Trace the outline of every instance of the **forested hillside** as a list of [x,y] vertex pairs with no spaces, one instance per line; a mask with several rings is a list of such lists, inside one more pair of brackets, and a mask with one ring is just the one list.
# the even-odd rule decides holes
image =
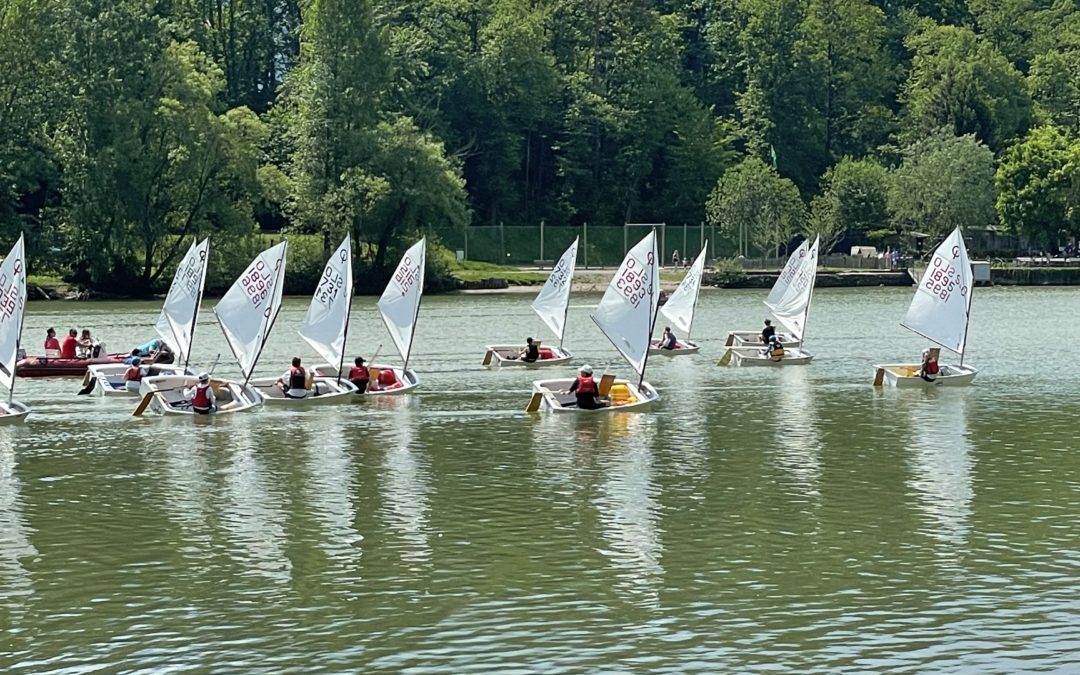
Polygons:
[[180,237],[213,234],[219,261],[243,258],[257,229],[314,234],[336,241],[348,228],[361,243],[364,273],[377,277],[410,237],[423,229],[489,224],[714,223],[729,234],[744,227],[756,251],[785,242],[798,230],[822,232],[827,240],[887,241],[892,233],[915,230],[937,235],[954,226],[1000,225],[1038,246],[1052,246],[1080,230],[1080,11],[1071,0],[33,0],[0,0],[0,231],[8,240],[24,229],[36,268],[52,270],[91,285],[159,284],[175,262]]

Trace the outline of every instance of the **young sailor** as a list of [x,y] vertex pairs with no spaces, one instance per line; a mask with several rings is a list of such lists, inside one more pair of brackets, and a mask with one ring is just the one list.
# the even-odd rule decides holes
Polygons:
[[918,374],[921,378],[929,382],[935,381],[940,371],[940,367],[937,360],[929,349],[924,349],[922,355],[922,362]]
[[370,374],[368,368],[364,365],[366,362],[364,358],[358,356],[355,360],[355,365],[351,367],[348,376],[350,382],[357,387],[358,393],[366,393],[370,380]]
[[307,387],[307,371],[301,366],[302,362],[300,357],[293,357],[290,368],[277,380],[276,384],[286,397],[299,399],[307,397],[310,393]]
[[533,337],[528,337],[526,341],[526,347],[521,350],[519,354],[521,360],[530,363],[536,362],[540,357],[538,344],[534,342]]
[[215,398],[213,390],[211,386],[209,374],[203,372],[198,377],[198,381],[196,385],[184,391],[184,397],[190,400],[193,412],[200,414],[209,414],[215,410]]
[[605,407],[605,404],[597,400],[599,393],[598,387],[596,382],[593,378],[593,371],[590,365],[585,365],[579,370],[579,375],[570,386],[568,393],[575,393],[577,400],[578,408],[590,410]]
[[764,345],[769,346],[771,339],[775,334],[775,328],[769,319],[764,319],[764,327],[761,333],[761,340]]
[[70,329],[66,338],[65,337],[60,346],[60,358],[65,359],[76,359],[78,343],[77,336],[78,334],[76,329]]
[[660,349],[672,350],[676,349],[677,343],[677,339],[669,327],[665,327],[663,334],[659,341],[658,346]]
[[141,366],[142,362],[141,358],[136,356],[130,360],[130,364],[124,374],[124,378],[125,388],[129,391],[137,393],[140,389],[141,381],[147,371]]

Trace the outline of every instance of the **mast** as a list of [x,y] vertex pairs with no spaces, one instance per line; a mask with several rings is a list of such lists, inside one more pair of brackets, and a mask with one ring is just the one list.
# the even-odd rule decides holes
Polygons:
[[339,362],[337,382],[340,386],[347,343],[348,330],[351,316],[351,307],[353,300],[354,292],[352,274],[352,259],[351,236],[348,247],[349,255],[349,286],[347,290],[347,303],[346,320],[343,331],[343,342]]
[[653,273],[654,281],[650,295],[650,310],[651,314],[648,328],[648,332],[645,353],[639,378],[638,390],[642,388],[644,381],[644,376],[647,366],[652,338],[659,312],[659,308],[656,299],[659,289],[660,281],[656,251],[655,241],[654,240],[653,251]]
[[[696,317],[696,309],[698,304],[700,293],[700,289],[704,272],[704,265],[702,265],[702,269],[700,270],[691,315],[686,337],[687,342],[689,343],[694,319]],[[706,240],[699,255],[704,255],[707,250],[708,240]],[[696,260],[694,264],[696,265]]]
[[[568,318],[570,289],[568,289],[566,302],[564,306],[564,316],[562,325],[562,329],[559,336],[559,348],[562,349],[564,340],[566,326]],[[567,282],[572,290],[572,286],[573,274],[571,274]],[[574,266],[576,272],[576,254],[575,255]],[[576,245],[576,239],[575,241],[575,247]]]
[[202,267],[200,283],[195,304],[188,343],[184,356],[185,356],[184,368],[185,372],[189,366],[191,354],[190,353],[193,346],[194,335],[197,324],[197,318],[200,311],[201,303],[203,297],[208,264],[209,260],[209,242],[207,238],[207,244],[206,249],[203,253],[204,257],[202,263]]
[[[423,289],[421,286],[420,296],[418,297],[416,310],[414,316],[410,333],[409,350],[406,355],[404,363],[403,370],[407,370],[408,363],[411,356],[411,351],[415,335],[415,331],[419,313],[422,302],[423,293]],[[426,250],[424,264],[426,265]]]

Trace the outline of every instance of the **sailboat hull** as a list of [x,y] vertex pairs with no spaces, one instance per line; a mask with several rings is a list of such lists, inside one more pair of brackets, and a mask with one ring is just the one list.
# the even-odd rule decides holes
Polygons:
[[930,381],[923,379],[917,375],[921,364],[883,364],[874,367],[883,372],[882,385],[904,388],[922,387],[927,388],[942,386],[964,386],[971,385],[978,372],[976,368],[966,365],[942,365],[940,374]]
[[763,352],[762,348],[754,347],[740,347],[731,348],[732,354],[731,364],[740,367],[774,367],[806,365],[812,361],[813,355],[799,348],[785,348],[785,354],[780,360],[775,360]]
[[0,402],[0,426],[18,425],[23,424],[31,410],[28,406],[21,402],[16,400]]
[[670,357],[698,354],[700,350],[700,346],[694,342],[678,340],[674,349],[665,349],[655,346],[655,342],[649,349],[649,354]]
[[315,376],[312,380],[311,393],[303,398],[286,397],[284,393],[276,384],[277,380],[273,378],[263,378],[251,381],[251,385],[263,398],[263,404],[270,408],[280,408],[299,409],[344,403],[354,401],[357,388],[344,378],[339,384],[336,377]]
[[[368,364],[369,372],[373,376],[366,392],[357,395],[366,396],[392,396],[410,393],[420,385],[420,379],[414,370],[395,366],[376,364]],[[329,364],[322,364],[314,368],[315,375],[336,378],[339,370],[334,366]],[[384,371],[389,371],[393,376],[384,375]]]
[[554,379],[533,382],[533,391],[541,395],[544,408],[555,413],[580,413],[585,414],[623,412],[637,412],[649,409],[661,397],[651,384],[645,382],[639,387],[637,383],[617,378],[611,388],[607,406],[595,409],[582,409],[577,406],[576,395],[561,393],[569,389],[574,379]]
[[[731,347],[755,346],[761,347],[761,331],[730,331],[724,346]],[[783,332],[778,332],[777,335],[785,347],[801,347],[801,341],[789,333]]]
[[[85,386],[95,382],[95,391],[105,397],[132,397],[140,395],[140,382],[134,382],[135,387],[128,389],[128,383],[123,378],[129,366],[122,364],[89,365],[83,382]],[[196,375],[191,369],[180,366],[155,366],[151,364],[149,368],[150,376],[175,375]]]
[[212,380],[215,391],[217,409],[209,414],[200,414],[193,411],[183,392],[197,383],[197,377],[181,375],[145,377],[140,391],[144,396],[149,393],[153,394],[149,407],[151,411],[166,416],[211,417],[253,410],[261,406],[264,398],[250,384],[245,386],[237,382],[226,380]]
[[567,364],[573,357],[572,353],[561,347],[540,347],[540,359],[533,362],[528,362],[519,358],[519,353],[523,347],[519,345],[491,345],[486,347],[483,365],[490,367],[521,367],[531,369]]

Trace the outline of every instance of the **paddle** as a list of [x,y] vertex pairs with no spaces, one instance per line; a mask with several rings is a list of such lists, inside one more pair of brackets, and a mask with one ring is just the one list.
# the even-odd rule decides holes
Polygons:
[[489,349],[485,353],[482,363],[483,366],[487,366],[490,365],[493,357],[493,351]]
[[885,374],[885,368],[878,368],[876,372],[875,377],[873,383],[873,387],[882,386]]
[[725,352],[725,353],[718,362],[718,366],[726,366],[730,363],[733,353],[733,349],[729,346]]
[[78,391],[77,395],[88,395],[93,391],[96,385],[96,379],[88,369],[84,375],[83,383],[83,387]]
[[[152,385],[148,385],[150,390],[144,396],[133,413],[134,417],[141,417],[157,393],[164,391],[171,391],[182,387],[175,387],[168,390],[162,390]],[[208,374],[212,374],[216,368],[220,360],[220,354],[219,352]]]
[[615,380],[615,376],[611,374],[604,374],[599,382],[597,390],[600,397],[607,397],[609,394]]
[[543,394],[539,392],[534,392],[525,409],[526,413],[534,413],[538,411],[541,405],[543,397]]

